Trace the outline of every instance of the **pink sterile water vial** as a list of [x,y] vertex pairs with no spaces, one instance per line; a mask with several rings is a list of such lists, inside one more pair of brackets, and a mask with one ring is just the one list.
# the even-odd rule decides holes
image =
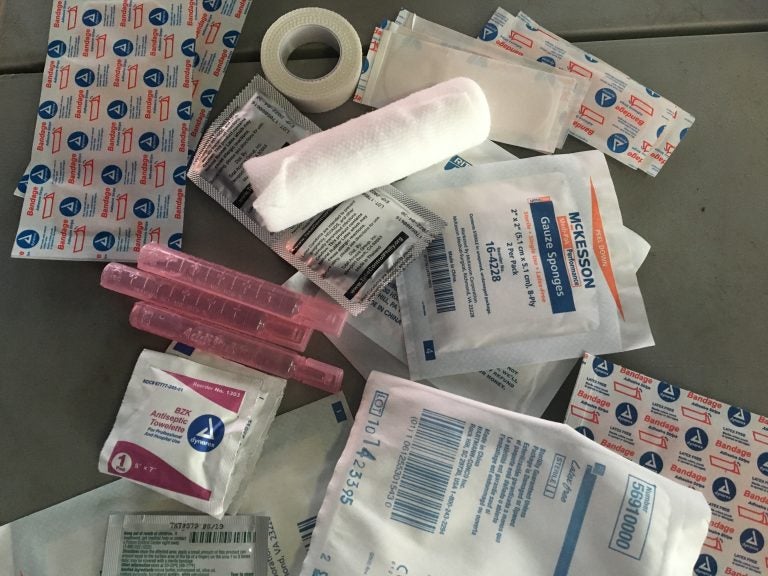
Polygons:
[[104,269],[101,276],[101,285],[106,288],[138,299],[155,303],[165,308],[185,313],[193,317],[224,326],[301,352],[305,350],[312,333],[312,329],[219,295],[141,270],[117,263],[110,263]]
[[134,306],[130,315],[130,323],[134,327],[172,340],[176,340],[199,349],[282,378],[290,378],[331,393],[337,393],[341,388],[343,372],[340,368],[302,356],[297,353],[280,347],[218,326],[208,325],[173,311],[167,310],[145,302],[138,302]]
[[138,268],[230,298],[272,314],[284,317],[297,324],[303,325],[336,336],[340,335],[347,317],[347,312],[338,305],[313,297],[295,293],[284,287],[172,249],[153,243],[143,245],[138,258]]

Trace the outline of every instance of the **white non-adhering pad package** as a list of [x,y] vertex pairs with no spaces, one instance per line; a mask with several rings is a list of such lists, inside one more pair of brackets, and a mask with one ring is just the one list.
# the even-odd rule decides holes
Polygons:
[[209,576],[231,576],[235,574],[254,576],[267,576],[267,541],[269,518],[249,515],[229,516],[213,521],[203,516],[187,515],[150,515],[117,513],[109,516],[101,576],[135,576],[151,574],[205,574]]
[[34,141],[19,226],[12,252],[13,257],[61,259],[136,260],[140,246],[152,240],[176,247],[181,245],[190,111],[193,89],[192,73],[196,18],[195,0],[168,1],[152,0],[130,7],[123,2],[114,0],[99,3],[82,1],[54,5],[51,23],[52,39],[48,45]]
[[388,30],[377,28],[374,33],[354,100],[375,107],[381,107],[416,91],[457,76],[464,76],[477,82],[485,93],[491,112],[491,140],[552,153],[560,143],[571,112],[578,107],[578,95],[582,94],[581,80],[522,65],[440,45],[406,29]]
[[282,397],[286,381],[263,374],[260,379],[213,368],[171,355],[146,350],[141,353],[129,383],[114,425],[99,457],[99,470],[104,473],[122,477],[142,484],[192,507],[219,518],[227,511],[238,493],[243,478],[256,462]]
[[491,574],[513,562],[516,573],[564,575],[568,574],[677,576],[690,573],[706,534],[711,512],[701,494],[659,476],[582,437],[567,426],[506,411],[374,371],[368,380],[355,423],[326,494],[301,575],[409,574],[413,576]]
[[567,413],[565,422],[583,435],[658,474],[701,492],[709,503],[712,513],[708,534],[693,570],[697,576],[764,574],[768,567],[765,544],[768,533],[768,418],[651,377],[590,354],[585,354]]
[[357,195],[400,179],[428,167],[452,154],[479,145],[488,138],[490,127],[490,114],[483,90],[471,79],[457,77],[413,93],[388,105],[307,137],[279,150],[247,160],[243,165],[254,191],[253,212],[259,223],[272,232],[277,232],[309,219],[319,213]]
[[[239,513],[257,513],[270,517],[268,566],[270,576],[297,576],[304,558],[319,509],[336,462],[344,447],[351,424],[351,413],[342,394],[329,396],[276,417],[257,467],[244,481]],[[57,576],[76,574],[97,574],[102,564],[108,515],[116,511],[155,513],[194,513],[193,509],[133,482],[121,479],[49,508],[0,527],[0,573]],[[230,370],[234,366],[225,360],[185,349],[195,361],[205,363],[211,361]]]
[[629,247],[618,204],[604,156],[597,151],[551,157],[541,157],[470,167],[437,176],[403,181],[399,186],[450,222],[443,236],[431,244],[420,263],[409,267],[397,280],[408,363],[412,378],[419,379],[578,357],[588,348],[614,352],[652,345],[653,341],[636,277],[633,250]]
[[257,75],[211,125],[202,139],[189,171],[189,178],[282,258],[302,272],[352,314],[359,314],[383,287],[420,254],[445,225],[441,219],[405,194],[390,186],[374,189],[354,197],[307,221],[273,235],[258,224],[253,209],[254,192],[243,166],[245,160],[277,150],[320,130],[262,78]]
[[564,70],[575,76],[588,79],[589,85],[583,100],[570,120],[569,133],[629,166],[655,176],[662,168],[694,122],[694,117],[657,93],[549,31],[522,12],[516,17],[499,7],[480,33],[479,38],[507,53]]

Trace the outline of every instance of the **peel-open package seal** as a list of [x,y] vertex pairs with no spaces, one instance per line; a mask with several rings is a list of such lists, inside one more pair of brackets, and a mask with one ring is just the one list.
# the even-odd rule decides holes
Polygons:
[[[211,112],[216,95],[237,43],[246,17],[251,6],[252,0],[244,0],[237,2],[205,1],[185,5],[196,9],[196,14],[187,13],[187,17],[194,17],[194,39],[186,39],[181,47],[184,54],[192,58],[191,81],[193,87],[191,100],[179,108],[179,114],[189,121],[188,134],[188,157],[192,156]],[[107,19],[100,10],[92,8],[88,11],[89,28],[95,30],[102,26],[127,26],[129,22],[133,25],[146,8],[137,4],[132,10],[121,0],[108,0],[100,4],[106,7]],[[73,37],[72,30],[79,8],[70,0],[68,10],[58,10],[59,3],[54,5],[49,36],[49,47],[54,40],[69,42]],[[55,100],[41,103],[38,113],[42,117],[53,114],[69,118],[71,110],[50,105],[58,104]],[[120,121],[131,111],[126,108],[128,102],[116,99],[109,104],[108,111],[109,117]],[[15,194],[23,197],[29,185],[30,164],[18,184]],[[170,17],[179,18],[177,3],[166,3]],[[162,12],[148,13],[155,22],[162,22],[164,17]],[[180,167],[173,175],[180,181],[184,181],[185,170]],[[121,14],[119,19],[113,18],[114,6],[119,6]],[[127,46],[120,54],[128,57]],[[126,9],[123,17],[123,5]]]
[[264,374],[259,379],[206,366],[180,357],[144,350],[140,355],[130,380],[113,428],[101,451],[98,468],[101,472],[125,478],[143,485],[220,519],[236,499],[244,478],[255,466],[282,397],[286,381]]
[[254,576],[268,576],[267,561],[267,543],[269,527],[269,518],[250,515],[230,516],[217,520],[198,515],[161,515],[116,513],[109,516],[101,576],[130,576],[142,574],[205,574],[211,576],[230,576],[234,574],[246,574]]
[[637,465],[588,440],[565,425],[510,412],[374,371],[368,380],[354,426],[327,490],[301,576],[328,574],[343,576],[370,573],[465,575],[498,573],[499,567],[513,564],[518,573],[537,574],[645,575],[674,576],[690,573],[706,535],[710,511],[702,495]]
[[743,407],[728,404],[624,367],[601,357],[585,354],[564,422],[595,442],[656,473],[702,493],[711,507],[712,517],[707,536],[694,567],[695,576],[764,574],[768,566],[765,544],[768,533],[768,419]]
[[630,246],[604,155],[595,151],[574,154],[532,158],[470,167],[427,178],[404,180],[399,186],[450,222],[443,237],[432,243],[419,264],[410,267],[396,279],[411,378],[420,379],[579,357],[587,347],[615,352],[654,344],[635,272],[635,252]]
[[519,146],[543,152],[553,152],[562,140],[563,128],[578,105],[578,97],[583,89],[582,79],[571,78],[507,61],[449,47],[394,24],[390,29],[376,28],[354,99],[358,102],[375,107],[384,106],[413,92],[457,76],[470,78],[479,84],[486,96],[491,112],[491,140]]
[[[270,576],[298,576],[325,491],[351,426],[351,413],[342,394],[331,395],[276,417],[257,467],[245,480],[238,513],[270,516],[268,565]],[[108,517],[112,512],[149,513],[195,513],[194,509],[133,482],[121,479],[0,527],[0,574],[44,574],[50,576],[69,576],[73,574],[97,574],[102,565]],[[168,352],[187,355],[197,362],[259,378],[259,373],[225,360],[182,347],[183,353],[172,345]]]
[[192,72],[193,56],[189,49],[195,42],[195,0],[175,2],[151,0],[123,11],[124,4],[114,1],[103,3],[75,2],[66,10],[53,9],[52,27],[67,28],[66,40],[54,39],[48,45],[26,193],[12,253],[13,257],[82,260],[135,260],[142,244],[153,241],[176,247],[181,246],[190,109],[193,92]]
[[575,114],[570,120],[570,134],[634,169],[639,169],[652,176],[656,176],[685,136],[695,120],[692,115],[660,95],[613,67],[549,31],[521,11],[516,17],[499,7],[479,34],[479,38],[502,51],[567,71],[573,75],[588,80],[589,87]]
[[277,150],[320,130],[260,76],[256,76],[215,121],[204,135],[189,171],[190,179],[282,258],[303,273],[353,315],[362,312],[379,291],[420,254],[446,225],[441,219],[405,194],[390,186],[374,189],[346,201],[305,222],[279,233],[271,234],[257,223],[252,213],[253,191],[243,166],[244,160]]

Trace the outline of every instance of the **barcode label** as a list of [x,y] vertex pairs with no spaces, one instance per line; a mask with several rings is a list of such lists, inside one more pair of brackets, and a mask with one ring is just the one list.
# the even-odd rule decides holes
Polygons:
[[426,252],[429,270],[437,312],[441,313],[455,311],[455,299],[452,287],[452,280],[443,235],[438,235],[428,246]]
[[465,428],[465,422],[427,409],[423,409],[418,421],[398,486],[397,494],[392,507],[391,519],[430,533],[435,532]]
[[313,516],[304,520],[301,522],[297,523],[297,525],[302,542],[304,546],[305,550],[308,550],[310,545],[312,533],[314,529],[316,524],[317,516]]
[[250,531],[194,531],[190,532],[188,542],[193,543],[254,543],[254,532]]

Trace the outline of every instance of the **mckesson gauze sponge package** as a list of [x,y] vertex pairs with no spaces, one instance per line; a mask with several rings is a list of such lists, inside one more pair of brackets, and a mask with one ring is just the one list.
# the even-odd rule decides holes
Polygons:
[[452,154],[478,145],[487,139],[490,129],[490,114],[483,90],[473,81],[466,78],[454,78],[409,95],[384,107],[308,137],[271,153],[247,160],[244,166],[256,197],[252,204],[258,221],[271,232],[281,231],[368,190],[385,185],[428,167]]
[[351,434],[328,488],[301,575],[356,576],[362,574],[396,574],[456,576],[498,574],[501,567],[513,566],[516,574],[623,576],[676,576],[690,574],[707,532],[710,511],[702,495],[627,460],[590,441],[564,425],[506,411],[375,371],[369,378]]
[[575,154],[541,157],[469,167],[434,176],[408,179],[397,185],[450,223],[441,237],[431,243],[420,263],[409,267],[397,280],[410,377],[419,379],[578,357],[588,348],[615,352],[652,345],[653,341],[635,273],[636,251],[629,242],[604,155],[594,151]]
[[145,350],[140,356],[130,380],[113,428],[100,454],[99,470],[104,473],[122,477],[141,484],[208,514],[221,518],[236,498],[246,471],[251,469],[258,458],[282,397],[286,381],[264,374],[257,378],[214,368],[167,354]]

